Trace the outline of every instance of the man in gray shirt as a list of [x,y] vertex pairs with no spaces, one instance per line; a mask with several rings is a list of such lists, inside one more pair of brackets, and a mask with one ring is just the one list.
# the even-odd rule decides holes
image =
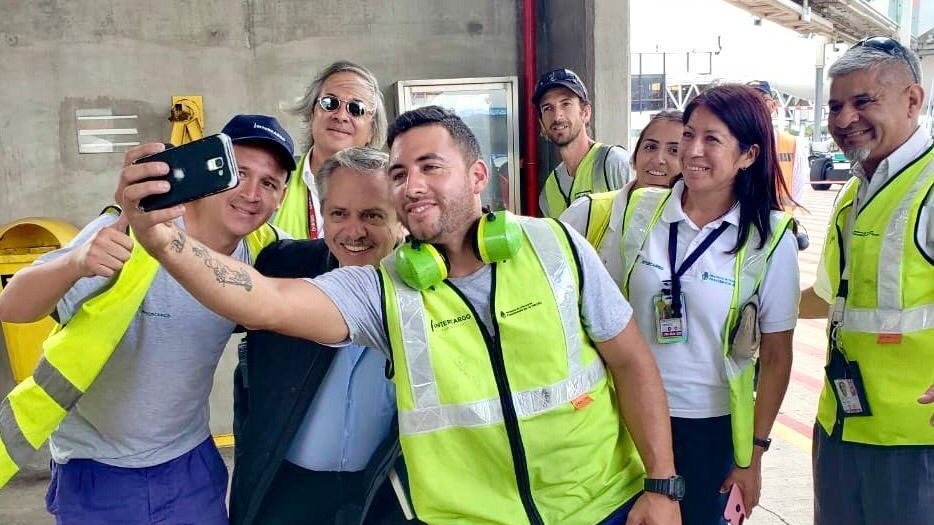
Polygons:
[[[125,170],[130,221],[144,246],[197,298],[212,309],[251,328],[261,328],[337,346],[352,342],[381,350],[393,358],[401,439],[418,518],[429,523],[455,519],[491,523],[623,523],[630,513],[636,522],[678,523],[679,478],[675,477],[664,393],[652,356],[631,319],[631,310],[586,242],[554,221],[481,213],[480,196],[490,176],[474,136],[461,119],[449,111],[432,105],[400,115],[389,131],[390,176],[395,207],[414,239],[383,260],[379,269],[344,267],[310,281],[265,278],[240,262],[208,251],[170,223],[179,210],[143,213],[131,206],[146,195],[160,192],[136,170]],[[224,285],[217,280],[217,270],[243,272],[248,277],[241,286]],[[628,430],[620,431],[622,416]]]
[[[236,324],[204,308],[165,271],[159,268],[137,312],[101,372],[50,438],[52,477],[46,505],[59,524],[114,523],[177,523],[226,524],[227,470],[210,436],[208,400],[218,360]],[[201,239],[206,245],[247,265],[256,254],[247,249],[244,237],[264,224],[281,201],[289,172],[294,168],[291,139],[274,118],[260,115],[237,115],[222,130],[232,138],[240,179],[237,188],[188,204],[186,213],[175,220],[176,226]],[[106,291],[130,259],[133,242],[126,232],[126,216],[103,215],[86,226],[68,246],[43,256],[32,266],[17,273],[0,295],[0,319],[25,323],[56,312],[62,326],[68,323],[86,301]],[[140,156],[160,151],[164,146],[152,144],[135,149],[126,166]],[[136,165],[154,175],[164,174],[168,167],[161,162]],[[107,322],[101,322],[101,337],[107,337]]]
[[562,161],[546,178],[539,197],[539,206],[543,216],[557,218],[574,200],[588,194],[604,192],[619,189],[633,177],[630,167],[629,154],[623,147],[597,142],[589,136],[588,128],[592,114],[592,106],[587,89],[576,73],[567,69],[556,69],[545,74],[540,78],[532,98],[532,103],[538,113],[540,125],[545,138],[556,146]]

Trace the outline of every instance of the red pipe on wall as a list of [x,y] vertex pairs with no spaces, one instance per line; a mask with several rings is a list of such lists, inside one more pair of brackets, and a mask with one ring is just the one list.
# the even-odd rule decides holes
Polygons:
[[520,104],[525,106],[525,118],[523,127],[524,141],[522,151],[522,185],[524,189],[524,214],[530,216],[538,216],[538,179],[537,160],[538,130],[537,113],[532,107],[530,102],[537,82],[536,65],[536,0],[522,0],[522,47],[523,75],[522,94]]

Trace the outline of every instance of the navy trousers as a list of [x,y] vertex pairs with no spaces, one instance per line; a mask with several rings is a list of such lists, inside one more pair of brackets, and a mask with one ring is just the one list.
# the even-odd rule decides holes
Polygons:
[[720,525],[726,523],[722,516],[728,495],[719,493],[720,487],[731,471],[734,465],[730,415],[712,418],[694,419],[671,417],[675,466],[676,470],[685,480],[685,496],[681,503],[682,525]]
[[815,424],[812,448],[815,499],[814,503],[815,525],[929,525],[934,522],[934,446],[876,446],[844,442],[830,437],[819,424]]
[[164,524],[169,525],[228,525],[228,520],[225,502],[228,476],[226,466],[210,437],[186,454],[165,463],[147,468],[120,468],[87,459],[74,459],[65,464],[51,463],[52,478],[46,497],[46,509],[55,516],[57,525],[103,525],[107,524],[136,525]]

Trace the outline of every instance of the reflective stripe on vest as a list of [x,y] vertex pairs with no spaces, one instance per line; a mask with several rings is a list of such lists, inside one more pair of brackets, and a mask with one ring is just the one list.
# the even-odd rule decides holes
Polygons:
[[623,237],[620,244],[621,258],[624,280],[620,287],[627,299],[629,295],[629,280],[639,253],[660,218],[671,192],[665,189],[653,188],[642,188],[632,193],[625,212],[623,224],[621,229]]
[[[32,375],[17,385],[0,403],[0,487],[4,486],[15,473],[32,458],[95,380],[113,353],[134,318],[159,268],[158,262],[147,253],[140,243],[134,242],[130,257],[109,288],[84,302],[67,324],[57,326],[43,344],[43,353]],[[245,238],[251,262],[263,247],[278,239],[278,234],[272,225],[265,224]]]
[[588,200],[588,218],[585,231],[585,237],[595,250],[599,250],[606,232],[611,221],[611,217],[613,205],[617,196],[622,190],[615,190],[607,192],[595,193],[585,196]]
[[289,234],[295,239],[308,239],[309,235],[308,214],[309,190],[303,179],[305,164],[308,160],[310,152],[302,156],[296,169],[292,172],[282,204],[270,223]]
[[[757,293],[768,266],[768,261],[790,224],[791,216],[783,212],[773,210],[770,214],[771,235],[759,250],[761,237],[755,227],[750,227],[746,241],[736,253],[734,265],[734,283],[730,306],[721,333],[722,351],[730,389],[731,427],[735,463],[741,467],[747,467],[751,462],[753,447],[754,399],[753,390],[755,359],[736,359],[730,352],[732,336],[738,323],[742,307]],[[622,288],[625,295],[629,296],[628,284],[632,269],[650,233],[658,222],[670,195],[670,191],[645,188],[634,193],[628,206],[624,239],[621,248],[626,271]]]
[[[424,309],[421,293],[404,285],[395,269],[394,257],[388,257],[384,261],[394,282],[399,311],[408,313],[403,318],[402,332],[406,343],[406,364],[414,393],[415,409],[398,411],[400,436],[436,431],[452,427],[465,427],[501,423],[503,418],[498,398],[490,398],[460,405],[442,405],[438,396],[436,380],[429,360],[427,324],[424,318]],[[523,228],[541,260],[549,279],[549,283],[558,303],[566,343],[569,375],[564,381],[530,390],[512,393],[518,417],[526,417],[546,412],[569,402],[592,389],[606,375],[602,360],[595,360],[586,368],[581,366],[581,350],[579,330],[579,312],[575,294],[568,294],[563,291],[577,288],[573,275],[568,271],[565,255],[555,241],[550,226],[543,222],[523,220]]]
[[795,136],[784,131],[777,131],[776,146],[778,156],[779,164],[784,181],[790,191],[792,187],[793,171],[796,152],[797,140]]
[[[913,198],[900,199],[884,234],[881,238],[880,260],[886,264],[879,264],[877,274],[877,300],[878,308],[847,308],[844,317],[844,328],[855,331],[873,333],[907,333],[934,328],[934,302],[913,307],[903,308],[901,289],[903,259],[902,254],[906,242],[913,243],[914,228],[909,225],[910,209]],[[931,162],[907,192],[911,196],[924,195],[934,179],[934,162]]]
[[[401,439],[418,516],[425,522],[443,522],[454,516],[472,523],[522,523],[539,514],[544,523],[592,524],[600,521],[641,490],[644,471],[629,433],[622,430],[614,395],[602,361],[582,327],[579,308],[580,288],[573,243],[555,220],[521,218],[523,244],[514,258],[491,266],[490,310],[492,325],[489,330],[467,298],[451,281],[418,293],[407,288],[396,273],[392,257],[384,259],[380,270],[388,336],[396,366],[396,387]],[[560,433],[557,428],[575,429]]]
[[590,193],[600,193],[609,191],[606,170],[606,161],[611,149],[616,146],[596,142],[581,161],[573,177],[571,187],[567,196],[563,193],[557,180],[556,172],[552,171],[545,180],[544,187],[545,196],[548,209],[542,211],[543,215],[556,218],[577,198]]
[[[588,240],[595,249],[600,250],[613,213],[622,213],[624,217],[621,227],[623,238],[620,244],[621,265],[623,280],[619,285],[624,295],[628,296],[628,282],[636,259],[628,254],[638,254],[661,215],[664,205],[670,195],[670,190],[652,187],[631,190],[627,203],[622,208],[612,209],[615,198],[621,190],[590,195],[591,203],[586,230]],[[638,208],[641,212],[633,213]]]
[[859,363],[871,416],[843,419],[826,379],[819,400],[817,420],[826,432],[848,442],[887,446],[902,445],[934,445],[934,431],[928,423],[930,409],[916,402],[916,396],[930,386],[934,359],[934,266],[917,245],[915,238],[922,207],[934,187],[934,151],[932,147],[891,179],[857,211],[855,202],[861,181],[854,177],[838,195],[824,247],[824,268],[829,278],[833,295],[838,296],[845,260],[847,287],[846,299],[838,298],[831,312],[843,320],[835,335],[847,359]]

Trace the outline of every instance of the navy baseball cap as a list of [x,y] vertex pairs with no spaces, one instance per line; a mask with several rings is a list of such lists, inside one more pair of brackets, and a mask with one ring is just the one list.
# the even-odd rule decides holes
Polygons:
[[282,166],[290,173],[295,170],[294,149],[293,141],[289,134],[274,117],[263,115],[247,115],[241,114],[233,117],[223,128],[222,132],[230,137],[233,143],[244,142],[258,142],[269,146],[277,155]]
[[571,70],[562,68],[550,71],[541,76],[538,82],[532,98],[533,105],[538,106],[541,99],[548,90],[557,87],[565,87],[573,92],[585,103],[590,104],[588,92],[578,75]]
[[747,86],[754,88],[767,95],[770,97],[773,97],[773,92],[769,82],[760,80],[754,80],[747,83]]

